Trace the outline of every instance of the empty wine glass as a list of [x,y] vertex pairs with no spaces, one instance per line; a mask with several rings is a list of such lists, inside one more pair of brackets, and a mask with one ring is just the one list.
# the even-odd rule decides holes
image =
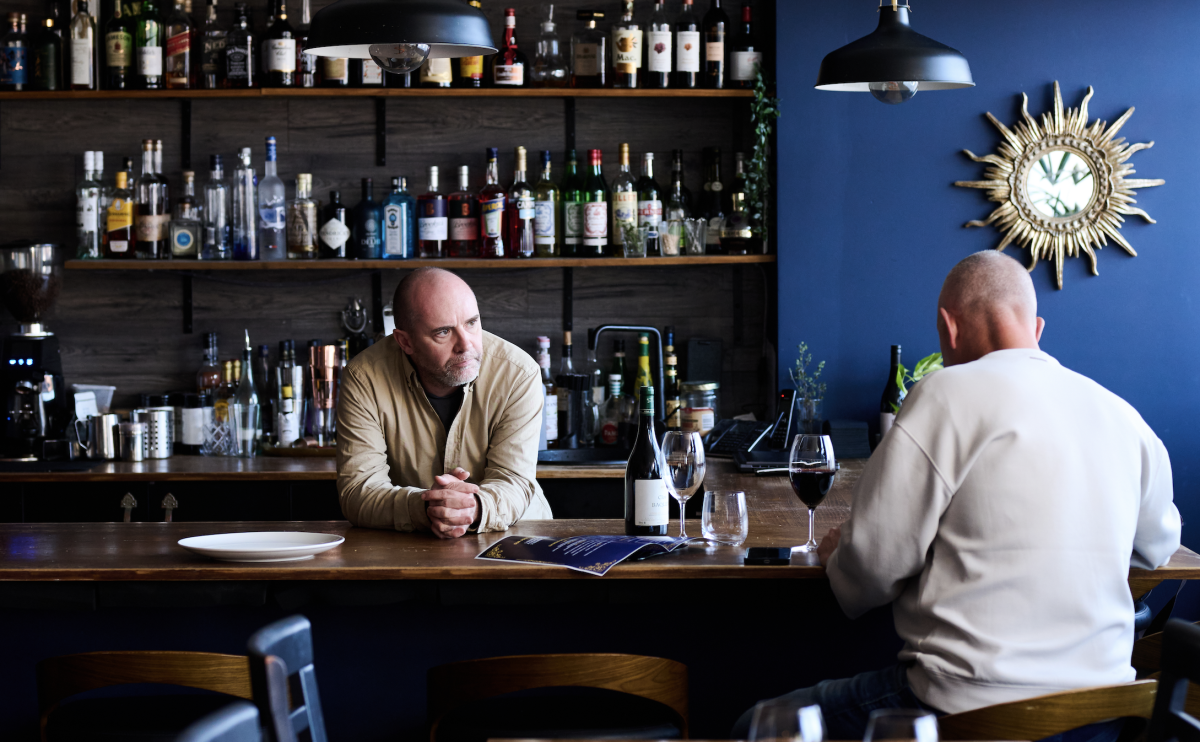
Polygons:
[[880,709],[871,712],[863,742],[883,742],[887,740],[904,740],[908,742],[937,742],[939,737],[937,721],[935,715],[927,711],[911,709]]
[[818,435],[796,435],[789,455],[789,479],[794,492],[808,508],[808,541],[803,545],[792,548],[793,553],[806,552],[815,552],[818,546],[815,537],[815,510],[831,489],[836,473],[836,461],[830,436]]
[[816,705],[804,706],[781,699],[774,699],[758,703],[755,707],[750,727],[749,742],[823,742],[825,734],[825,726],[820,707]]
[[661,448],[667,469],[666,481],[669,493],[678,501],[680,514],[680,538],[686,538],[684,509],[686,502],[699,488],[704,478],[706,466],[704,449],[700,433],[696,432],[669,431],[665,436]]

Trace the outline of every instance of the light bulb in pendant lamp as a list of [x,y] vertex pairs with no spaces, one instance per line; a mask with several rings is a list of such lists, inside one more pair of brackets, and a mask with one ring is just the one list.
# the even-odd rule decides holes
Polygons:
[[492,40],[489,25],[482,11],[463,0],[338,0],[321,10],[312,18],[307,53],[325,57],[371,58],[384,70],[393,73],[415,72],[427,58],[453,58],[494,54],[497,50]]
[[971,87],[975,84],[966,58],[958,51],[914,31],[910,24],[910,6],[895,0],[882,0],[879,9],[879,25],[874,32],[828,54],[822,62],[815,87],[821,90],[859,92],[870,92],[876,99],[889,104],[899,104],[912,99],[918,91],[941,90]]

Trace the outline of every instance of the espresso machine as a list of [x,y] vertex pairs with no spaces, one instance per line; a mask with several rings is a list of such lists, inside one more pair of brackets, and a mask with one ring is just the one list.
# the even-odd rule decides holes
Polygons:
[[41,458],[44,440],[61,439],[72,415],[73,403],[68,398],[63,378],[58,338],[44,325],[43,320],[57,298],[62,286],[63,250],[59,245],[18,242],[0,246],[0,299],[20,326],[19,332],[4,337],[0,359],[0,400],[3,404],[4,422],[0,443],[0,460],[36,460]]

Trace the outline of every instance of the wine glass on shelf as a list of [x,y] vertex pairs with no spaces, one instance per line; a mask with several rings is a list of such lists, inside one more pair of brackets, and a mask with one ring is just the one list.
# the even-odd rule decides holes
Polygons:
[[803,545],[792,548],[793,553],[815,552],[818,546],[815,536],[815,510],[831,489],[835,477],[837,465],[830,436],[801,434],[795,437],[789,456],[789,480],[795,493],[808,509],[808,541]]
[[912,709],[879,709],[871,712],[863,742],[887,742],[893,740],[911,742],[938,742],[939,734],[936,716],[928,711]]
[[680,528],[679,538],[686,538],[685,527],[685,503],[699,488],[704,479],[706,466],[702,440],[699,432],[669,431],[665,435],[661,448],[666,465],[666,481],[669,493],[679,502]]

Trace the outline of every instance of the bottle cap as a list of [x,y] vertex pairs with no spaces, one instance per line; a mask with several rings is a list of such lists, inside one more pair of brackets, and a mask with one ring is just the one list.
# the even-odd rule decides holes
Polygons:
[[392,186],[399,188],[401,179],[398,175],[394,177],[392,177],[391,182]]
[[542,150],[541,153],[541,160],[543,165],[548,164],[552,161],[551,151],[547,150]]
[[86,171],[90,171],[94,170],[94,151],[85,151],[83,156],[84,170]]
[[550,348],[550,338],[547,336],[537,336],[538,348]]
[[338,202],[340,198],[340,192],[332,189],[329,193],[331,202]]
[[210,155],[210,169],[214,170],[222,168],[222,156],[218,154]]
[[486,149],[487,156],[489,160],[493,160],[498,158],[498,148],[492,147]]
[[104,167],[103,152],[101,151],[94,151],[94,163],[96,171],[103,171]]

